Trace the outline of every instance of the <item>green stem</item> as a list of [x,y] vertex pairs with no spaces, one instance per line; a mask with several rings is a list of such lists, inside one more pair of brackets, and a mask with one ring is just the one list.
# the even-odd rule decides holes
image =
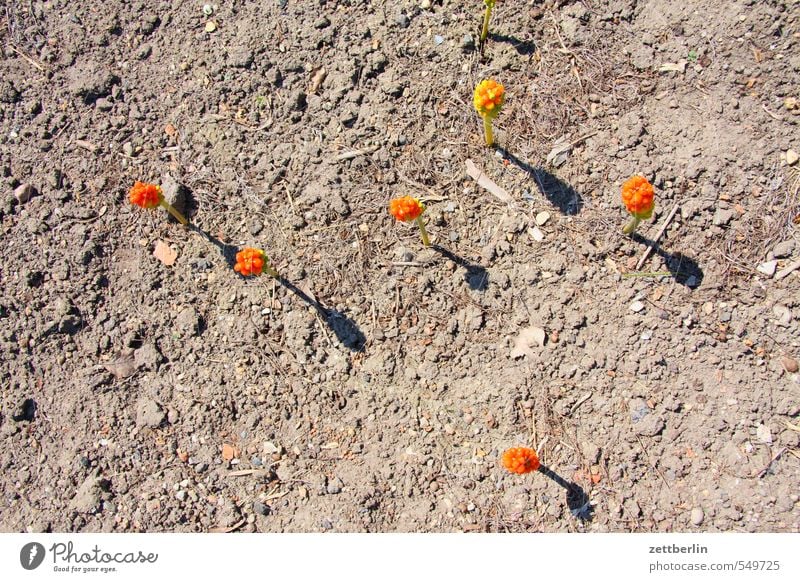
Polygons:
[[166,200],[162,199],[159,204],[166,209],[174,218],[184,225],[188,225],[188,220],[170,204]]
[[480,42],[484,42],[488,36],[489,26],[492,10],[491,6],[487,5],[484,17],[482,32],[480,38]]
[[486,146],[492,146],[494,142],[493,138],[492,119],[487,115],[483,116],[483,120],[485,135]]
[[623,228],[623,233],[628,235],[632,235],[636,230],[641,222],[640,218],[634,216],[630,222]]
[[424,223],[421,216],[419,216],[415,219],[418,225],[421,232],[422,240],[424,246],[430,246],[430,242],[428,236]]
[[271,266],[269,264],[265,264],[262,268],[263,272],[267,273],[269,275],[275,278],[278,278],[279,276],[278,272]]

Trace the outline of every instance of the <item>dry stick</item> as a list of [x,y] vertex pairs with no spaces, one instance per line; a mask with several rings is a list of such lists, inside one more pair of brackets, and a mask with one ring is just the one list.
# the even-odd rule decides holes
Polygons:
[[788,447],[784,447],[778,451],[771,459],[767,464],[757,475],[758,478],[762,478],[768,471],[774,462],[784,453],[788,450]]
[[778,280],[782,279],[787,276],[794,271],[800,268],[800,260],[796,260],[780,271],[775,275],[775,279]]
[[661,228],[636,265],[637,272],[641,268],[654,249],[660,239],[677,212],[679,208],[679,204],[677,202],[667,217]]

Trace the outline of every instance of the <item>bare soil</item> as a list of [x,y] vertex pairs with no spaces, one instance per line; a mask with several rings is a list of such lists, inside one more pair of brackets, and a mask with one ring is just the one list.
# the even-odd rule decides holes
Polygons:
[[[484,4],[459,0],[223,1],[123,1],[6,1],[0,11],[0,387],[0,531],[237,531],[514,531],[800,531],[797,484],[800,476],[800,270],[790,271],[800,256],[800,169],[792,152],[800,149],[800,10],[796,1],[710,0],[498,1],[487,43],[477,42]],[[657,211],[634,238],[624,236],[620,184],[639,172],[656,186]],[[487,76],[506,85],[507,103],[495,123],[498,148],[485,148],[471,90]],[[126,194],[135,180],[160,183],[184,203],[193,226],[185,229],[162,211],[131,207]],[[408,194],[422,198],[433,246],[425,249],[413,224],[398,224],[386,213],[389,199]],[[550,472],[514,477],[497,464],[504,449],[519,445],[535,446]],[[241,278],[230,267],[243,246],[263,247],[282,277]],[[467,175],[468,159],[509,195],[497,198]],[[153,256],[156,244],[167,245],[178,255],[171,266]],[[649,259],[636,264],[677,207]]]

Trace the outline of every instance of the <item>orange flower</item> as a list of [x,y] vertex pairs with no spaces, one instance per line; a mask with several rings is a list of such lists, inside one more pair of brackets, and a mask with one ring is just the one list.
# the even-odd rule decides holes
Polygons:
[[390,214],[399,220],[404,222],[417,219],[425,210],[425,206],[417,199],[410,196],[405,196],[390,201],[389,210]]
[[257,275],[261,274],[267,262],[266,254],[262,250],[254,248],[246,248],[236,254],[236,262],[234,270],[244,276]]
[[495,118],[504,104],[504,95],[505,91],[503,85],[491,79],[480,82],[476,87],[473,99],[474,105],[479,114],[483,117]]
[[642,176],[637,175],[631,177],[622,185],[621,192],[623,203],[630,214],[639,219],[647,219],[651,217],[654,207],[654,190],[652,185]]
[[526,447],[515,447],[505,451],[502,456],[502,465],[509,471],[516,474],[524,474],[536,471],[540,466],[540,462],[538,456],[534,450]]
[[131,203],[147,209],[154,208],[159,205],[163,199],[163,195],[160,186],[152,184],[136,181],[129,194],[129,199]]

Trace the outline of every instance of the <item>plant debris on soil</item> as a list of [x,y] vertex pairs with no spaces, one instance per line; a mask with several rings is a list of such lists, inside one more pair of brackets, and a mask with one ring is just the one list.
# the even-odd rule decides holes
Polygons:
[[[795,2],[613,0],[496,2],[487,41],[479,43],[484,3],[451,0],[174,1],[8,2],[0,13],[0,339],[2,532],[284,532],[797,531],[800,466],[800,163],[800,15]],[[655,186],[655,214],[628,238],[619,186],[636,173]],[[505,106],[494,122],[495,148],[487,148],[472,100],[474,86],[488,77],[505,85]],[[128,204],[127,193],[136,180],[158,184],[192,224],[184,228],[162,209],[144,210]],[[388,200],[407,194],[423,201],[431,247],[423,247],[415,224],[396,222],[387,212]],[[280,277],[240,278],[231,267],[243,247],[262,248]],[[513,476],[499,464],[504,449],[519,446],[536,448],[543,465],[537,473]]]

